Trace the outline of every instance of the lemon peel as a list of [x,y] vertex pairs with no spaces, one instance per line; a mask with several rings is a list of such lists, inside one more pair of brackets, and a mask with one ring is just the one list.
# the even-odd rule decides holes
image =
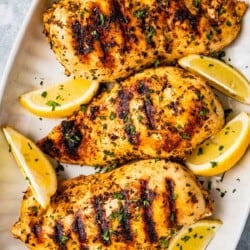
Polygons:
[[226,95],[238,101],[246,104],[250,104],[250,84],[248,79],[239,71],[230,65],[219,60],[214,58],[195,54],[193,54],[182,58],[178,61],[179,65],[180,65],[187,70],[192,72],[197,73],[202,76],[208,80],[209,84]]
[[38,89],[24,94],[19,97],[19,101],[21,105],[32,113],[39,116],[43,117],[52,118],[61,118],[66,117],[70,115],[75,111],[80,109],[81,105],[89,103],[95,95],[99,87],[99,83],[96,81],[91,81],[83,79],[72,79],[61,83],[60,83],[44,88]]
[[168,249],[171,250],[181,250],[179,249],[188,250],[202,250],[206,249],[206,247],[215,235],[218,230],[222,224],[223,223],[219,220],[213,219],[202,219],[204,220],[200,220],[193,224],[189,226],[183,228],[179,231],[175,237],[170,240],[170,243]]
[[10,149],[20,169],[32,191],[38,203],[44,208],[48,206],[50,202],[50,197],[56,192],[57,186],[57,179],[54,167],[38,147],[31,140],[12,128],[8,126],[2,128],[6,139],[10,147]]
[[250,120],[249,116],[244,112],[242,112],[228,122],[217,134],[205,141],[197,148],[193,151],[192,155],[187,158],[186,164],[195,174],[203,176],[211,176],[220,174],[232,168],[242,157],[246,151],[249,145],[250,131]]

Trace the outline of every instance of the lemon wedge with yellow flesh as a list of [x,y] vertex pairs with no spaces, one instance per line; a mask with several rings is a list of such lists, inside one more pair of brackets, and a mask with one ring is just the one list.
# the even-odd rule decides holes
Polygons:
[[243,103],[250,104],[250,84],[248,80],[243,74],[231,66],[217,59],[210,57],[203,56],[194,54],[181,58],[178,62],[182,67],[192,72],[197,73],[205,78],[209,81],[210,85],[217,89],[226,95],[231,97],[234,99]]
[[41,206],[45,208],[49,205],[50,201],[50,197],[56,192],[57,186],[57,179],[56,175],[55,170],[51,163],[41,151],[31,140],[27,138],[23,135],[10,127],[4,127],[3,130],[4,134],[16,161],[22,172],[36,199]]
[[46,88],[43,88],[26,93],[20,96],[19,99],[21,105],[34,114],[43,117],[54,118],[58,118],[65,117],[71,115],[75,111],[80,109],[81,105],[89,103],[96,93],[99,87],[99,83],[96,81],[91,81],[83,79],[72,79],[62,83],[53,85]]
[[245,113],[243,112],[239,114],[225,125],[224,128],[215,135],[202,143],[192,154],[186,161],[187,166],[192,170],[195,174],[203,176],[211,176],[220,174],[230,169],[239,161],[246,151],[248,147],[250,140],[250,117]]
[[198,221],[190,226],[182,228],[177,234],[170,242],[168,250],[204,250],[215,235],[217,231],[223,223],[219,220],[211,219],[206,219]]

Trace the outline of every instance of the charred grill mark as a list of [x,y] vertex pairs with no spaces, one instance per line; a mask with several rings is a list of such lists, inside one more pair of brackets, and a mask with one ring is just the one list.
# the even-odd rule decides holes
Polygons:
[[169,211],[170,211],[168,220],[169,222],[169,227],[175,227],[177,222],[177,213],[175,201],[174,187],[175,185],[173,180],[169,179],[167,179],[166,182],[166,190],[167,198],[169,206]]
[[140,82],[139,80],[137,87],[137,91],[139,94],[148,95],[150,94],[150,90],[148,86],[147,87],[146,83],[142,82],[144,81],[142,79]]
[[[116,0],[112,0],[111,3],[112,9],[110,18],[110,22],[114,22],[118,20],[121,24],[122,23],[128,24],[129,22],[129,21],[128,17],[124,15],[124,11],[122,7],[118,1]],[[124,2],[123,1],[119,1],[123,3],[123,7],[124,6]]]
[[167,105],[169,109],[173,110],[174,114],[176,115],[181,114],[184,110],[182,106],[181,107],[180,103],[178,99],[176,100],[171,102]]
[[[176,149],[181,142],[182,139],[179,133],[174,131],[173,132],[171,135],[166,135],[163,141],[162,148],[163,150],[167,152],[171,152],[172,150]],[[172,128],[168,129],[171,130],[171,129]]]
[[203,104],[196,103],[196,106],[194,110],[190,114],[191,119],[185,124],[183,130],[183,134],[188,136],[190,138],[196,133],[197,129],[198,129],[203,126],[203,125],[207,118],[208,120],[207,114],[209,113],[209,109],[203,106]]
[[115,46],[115,43],[106,43],[100,42],[103,40],[99,40],[101,49],[102,49],[103,55],[104,56],[100,57],[102,63],[107,66],[111,68],[112,67],[114,63],[114,59],[108,51],[109,49]]
[[129,121],[125,126],[124,130],[127,136],[130,143],[134,145],[139,145],[140,143],[140,133],[135,131],[137,130],[136,129],[134,125]]
[[173,22],[177,22],[178,21],[182,22],[186,20],[188,20],[188,21],[190,25],[193,30],[197,30],[196,29],[198,25],[199,19],[198,21],[199,17],[197,15],[195,16],[190,13],[188,9],[184,8],[180,8],[176,10],[174,17]]
[[78,235],[78,239],[80,243],[82,243],[86,242],[87,239],[85,230],[85,226],[80,214],[77,214],[73,223],[72,227],[74,232]]
[[56,148],[55,143],[54,141],[48,138],[46,138],[44,139],[38,143],[38,145],[42,150],[45,153],[55,157],[60,157],[60,151]]
[[154,118],[154,116],[156,112],[155,108],[152,103],[152,101],[150,95],[152,91],[149,88],[143,81],[140,81],[137,87],[137,92],[140,94],[145,96],[145,98],[143,101],[143,110],[144,110],[147,121],[147,124],[146,124],[149,129],[155,129]]
[[123,1],[119,1],[123,4],[121,4],[116,0],[112,0],[111,3],[112,9],[110,18],[110,22],[116,22],[120,28],[122,39],[123,37],[123,44],[121,47],[121,52],[124,53],[128,51],[129,49],[129,44],[130,40],[132,42],[138,41],[137,40],[136,36],[132,33],[133,31],[134,30],[129,27],[128,28],[129,19],[128,17],[124,15],[124,5]]
[[80,250],[89,250],[89,247],[87,246],[80,246]]
[[95,120],[99,112],[100,108],[99,106],[90,106],[90,114],[89,119],[93,121],[94,120]]
[[64,144],[67,151],[71,156],[76,158],[78,157],[78,153],[77,152],[80,145],[82,141],[83,137],[80,130],[76,125],[76,121],[72,120],[68,121],[64,120],[66,121],[62,121],[61,126],[61,130],[63,137],[63,144]]
[[83,26],[77,19],[72,25],[72,30],[74,42],[74,46],[77,54],[80,55],[86,55],[93,51],[93,37],[91,34],[91,28],[89,25]]
[[99,7],[94,7],[91,15],[88,21],[93,23],[90,24],[92,28],[91,35],[93,38],[93,44],[96,40],[97,41],[99,42],[102,56],[101,55],[100,59],[104,66],[112,67],[114,60],[114,59],[109,52],[109,49],[117,45],[116,43],[112,41],[108,41],[107,35],[108,37],[109,26],[108,17],[106,16],[101,12]]
[[95,48],[95,43],[98,42],[100,46],[101,54],[100,59],[104,65],[108,67],[112,67],[114,59],[108,51],[109,48],[116,46],[116,44],[112,41],[107,41],[107,35],[108,27],[106,24],[106,18],[104,14],[100,10],[98,6],[94,6],[91,11],[90,16],[87,20],[87,25],[82,25],[79,20],[74,21],[71,27],[72,32],[74,41],[73,45],[77,55],[81,55],[86,56],[92,52]]
[[123,207],[122,208],[122,216],[123,214],[120,224],[121,222],[121,231],[122,237],[123,237],[125,241],[132,241],[133,239],[131,228],[130,221],[131,216],[129,212],[129,201],[128,194],[125,190],[123,193],[123,195],[125,198],[125,202]]
[[[140,8],[138,9],[133,12],[133,15],[137,18],[138,24],[138,26],[143,34],[144,34],[146,42],[153,48],[157,47],[156,46],[155,41],[154,43],[153,39],[157,34],[157,26],[158,16],[160,16],[164,14],[164,11],[162,11],[159,9],[158,8],[159,12],[157,12],[157,5],[155,9],[153,9],[149,10],[149,6],[144,6],[146,7]],[[155,16],[155,13],[159,13],[157,14]]]
[[42,243],[42,228],[40,224],[39,223],[35,223],[32,227],[31,229],[37,239],[38,243]]
[[118,93],[118,105],[117,109],[118,117],[123,120],[128,117],[129,111],[129,103],[130,101],[133,97],[133,93],[132,93],[127,89],[120,89]]
[[147,124],[148,128],[152,130],[156,129],[154,123],[154,118],[155,110],[154,106],[153,106],[151,101],[148,99],[146,100],[144,100],[144,109],[147,120]]
[[151,206],[152,203],[155,195],[152,191],[153,190],[148,189],[147,185],[148,185],[147,181],[143,180],[140,181],[141,187],[141,195],[140,199],[143,207],[143,217],[145,228],[146,234],[148,235],[149,239],[150,242],[153,243],[158,241],[158,237],[157,233],[155,229],[155,223],[153,220],[153,212]]
[[123,39],[121,48],[121,52],[125,52],[129,49],[128,45],[129,41],[135,42],[136,38],[135,35],[130,33],[133,29],[128,28],[129,19],[124,13],[124,3],[120,3],[116,0],[112,0],[110,3],[111,13],[109,16],[101,12],[101,8],[97,4],[93,4],[93,6],[88,11],[90,16],[86,19],[87,25],[82,25],[79,20],[74,21],[71,27],[72,32],[74,40],[74,47],[78,55],[86,56],[90,53],[95,50],[96,45],[99,43],[100,55],[101,53],[100,60],[105,67],[113,67],[114,63],[114,58],[109,51],[110,48],[117,46],[116,42],[112,41],[112,38],[109,38],[109,34],[112,27],[112,23],[116,23],[121,31],[121,36]]
[[66,243],[68,239],[68,238],[64,233],[62,224],[60,222],[56,222],[54,229],[54,237],[53,237],[55,242],[59,247],[60,250],[66,250]]
[[168,106],[169,108],[173,110],[175,114],[178,114],[178,108],[179,104],[178,101],[172,101]]
[[111,243],[110,238],[111,237],[105,237],[105,235],[108,235],[109,229],[108,220],[107,222],[104,206],[103,208],[104,199],[102,195],[98,195],[100,196],[94,196],[92,204],[96,215],[95,220],[98,227],[99,235],[98,237],[100,238],[104,245],[108,246]]

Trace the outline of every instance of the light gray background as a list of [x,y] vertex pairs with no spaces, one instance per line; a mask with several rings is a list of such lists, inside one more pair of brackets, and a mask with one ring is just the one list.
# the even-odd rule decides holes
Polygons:
[[[2,77],[7,60],[13,45],[16,37],[24,19],[25,15],[28,11],[29,7],[32,0],[0,0],[0,85],[1,83]],[[249,216],[243,233],[238,246],[236,250],[250,250],[250,216]],[[237,220],[237,211],[235,211],[235,220]],[[217,249],[220,250],[228,250],[226,249]]]

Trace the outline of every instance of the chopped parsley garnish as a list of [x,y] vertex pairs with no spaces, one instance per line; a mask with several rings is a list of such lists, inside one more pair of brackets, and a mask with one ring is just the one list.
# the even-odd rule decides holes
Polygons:
[[232,25],[231,21],[227,20],[226,23],[226,25],[230,27],[231,25],[232,27]]
[[96,30],[93,30],[91,33],[92,36],[97,36],[98,34]]
[[179,195],[177,194],[173,194],[171,198],[173,199],[171,200],[176,200],[177,199]]
[[103,14],[101,12],[99,15],[100,23],[100,25],[103,26],[105,22],[105,18]]
[[136,18],[141,19],[145,18],[146,16],[147,18],[148,13],[148,9],[146,8],[141,8],[143,9],[139,9],[133,12],[133,14]]
[[159,242],[161,247],[165,249],[167,246],[168,248],[169,242],[169,241],[167,237],[166,236],[162,236],[161,238],[160,236]]
[[154,66],[157,67],[160,65],[160,60],[158,59],[156,59],[154,63]]
[[117,192],[113,194],[113,198],[116,199],[120,200],[124,199],[124,195],[122,193],[118,192]]
[[186,235],[182,238],[181,239],[182,241],[187,242],[191,237],[192,236]]
[[74,142],[72,143],[76,142],[80,142],[81,140],[81,138],[77,135],[72,134],[74,135],[69,134],[71,133],[66,133],[64,138],[69,141]]
[[81,104],[80,107],[81,111],[85,113],[86,113],[87,109],[87,105],[85,104]]
[[201,148],[198,148],[197,156],[198,155],[202,155],[203,153],[203,148],[199,147]]
[[53,111],[57,108],[56,107],[60,106],[60,104],[54,101],[51,100],[49,101],[45,104],[51,107],[52,107],[52,111]]
[[142,115],[138,115],[137,118],[137,119],[140,123],[143,119],[143,116]]
[[113,154],[115,153],[107,150],[104,150],[103,153],[108,156],[112,157],[116,156]]
[[111,112],[109,118],[110,120],[114,120],[116,118],[116,114],[113,112]]
[[200,111],[199,114],[200,116],[204,117],[208,114],[209,110],[208,109],[203,107]]
[[60,239],[60,243],[63,245],[67,245],[66,244],[69,239],[67,236],[63,235],[62,235]]
[[45,98],[47,97],[47,91],[43,91],[41,94],[42,97]]
[[186,140],[190,140],[191,137],[189,137],[191,136],[185,133],[182,133],[181,136],[181,138]]
[[136,133],[136,129],[134,125],[132,124],[128,124],[125,128],[126,133],[129,135],[134,135]]
[[157,35],[156,34],[156,31],[153,26],[146,26],[146,39],[148,43],[151,43],[152,41],[153,36]]
[[104,241],[109,241],[111,236],[113,232],[113,230],[111,229],[106,230],[103,234],[102,237]]
[[209,162],[211,163],[211,167],[213,168],[217,166],[219,164],[217,162],[213,161]]
[[207,37],[208,40],[211,40],[213,37],[213,33],[214,32],[210,31],[209,32],[206,37]]
[[193,6],[196,8],[198,8],[200,4],[200,0],[193,0]]

